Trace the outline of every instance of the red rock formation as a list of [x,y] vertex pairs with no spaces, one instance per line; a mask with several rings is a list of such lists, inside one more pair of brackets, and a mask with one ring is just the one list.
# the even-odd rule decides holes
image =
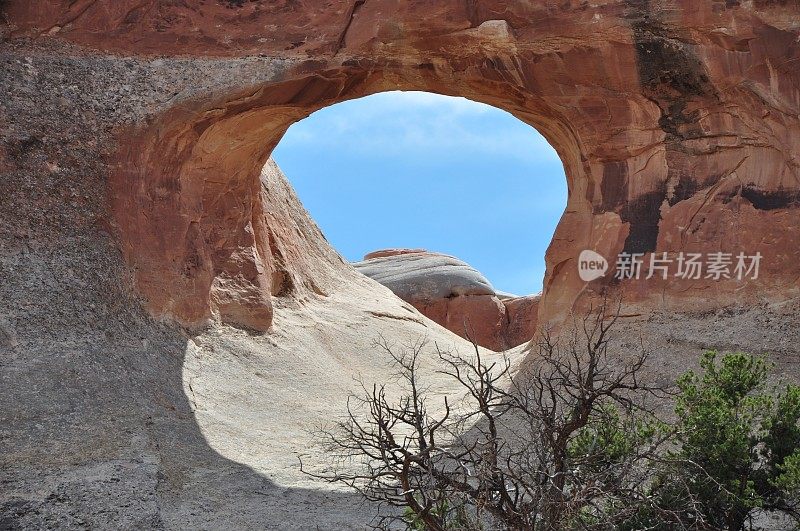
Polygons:
[[482,346],[497,351],[505,350],[529,341],[536,331],[538,304],[538,296],[507,298],[497,294],[487,279],[479,272],[464,262],[453,257],[420,249],[386,249],[366,254],[363,261],[354,264],[356,269],[391,289],[395,294],[415,307],[427,317],[462,337],[470,339]]
[[[368,1],[315,3],[222,1],[197,3],[140,1],[8,0],[3,4],[7,38],[34,37],[38,45],[58,49],[65,40],[85,50],[47,53],[183,56],[185,69],[211,57],[232,61],[213,91],[177,93],[166,112],[160,102],[152,116],[122,117],[116,159],[108,171],[115,231],[139,289],[152,311],[194,325],[214,315],[262,330],[270,326],[270,299],[282,284],[270,235],[290,230],[276,223],[260,193],[259,170],[287,127],[317,109],[350,98],[392,89],[417,89],[467,97],[505,109],[540,130],[561,155],[569,183],[569,202],[549,249],[540,320],[547,321],[578,305],[584,296],[611,284],[624,290],[628,301],[669,308],[711,308],[737,301],[784,300],[800,295],[800,163],[796,152],[800,141],[800,50],[797,2],[666,0],[662,2],[619,0],[502,2],[498,0],[423,2]],[[578,277],[577,258],[582,249],[593,249],[612,260],[619,252],[666,253],[724,251],[763,255],[759,277],[746,279],[597,280],[588,284]],[[237,58],[262,56],[269,79],[237,78]],[[313,280],[315,265],[300,257],[295,267]]]
[[497,351],[508,349],[504,336],[507,320],[505,308],[498,298],[492,295],[467,295],[427,302],[423,301],[413,301],[412,304],[422,313],[434,321],[462,337],[468,338],[485,347]]
[[[797,0],[415,0],[246,1],[242,0],[5,0],[0,2],[0,371],[1,462],[0,521],[15,528],[277,528],[346,528],[374,516],[374,506],[314,484],[293,469],[306,428],[336,417],[352,384],[349,373],[364,374],[365,383],[385,381],[385,363],[369,342],[380,332],[403,343],[430,331],[436,340],[459,342],[395,301],[376,300],[385,290],[350,270],[327,245],[265,161],[287,126],[323,106],[378,91],[411,88],[467,97],[503,108],[540,130],[557,149],[566,167],[570,199],[547,256],[547,277],[539,313],[543,323],[582,302],[582,296],[605,284],[580,282],[575,261],[581,249],[594,249],[609,257],[623,249],[662,253],[737,249],[765,255],[759,278],[745,282],[708,280],[618,282],[644,305],[678,309],[715,308],[733,301],[754,305],[739,312],[707,312],[704,319],[662,311],[627,328],[624,338],[643,336],[671,348],[645,372],[665,383],[684,370],[700,345],[772,351],[788,377],[797,379],[798,302],[755,306],[755,302],[798,298],[800,235],[798,159],[800,100]],[[197,326],[212,318],[274,332],[258,339],[220,326],[193,336],[154,322],[132,305],[138,300],[155,315]],[[324,466],[323,452],[309,450],[309,467]],[[525,223],[500,209],[508,223]]]
[[418,310],[429,318],[462,337],[471,339],[480,345],[496,351],[502,351],[525,343],[531,340],[537,330],[537,317],[539,296],[529,296],[503,300],[491,295],[456,296],[431,302],[416,301],[412,303]]
[[506,344],[510,347],[522,344],[531,340],[537,331],[538,319],[538,307],[540,300],[540,295],[532,295],[501,300],[505,307],[507,320],[507,325],[504,335]]

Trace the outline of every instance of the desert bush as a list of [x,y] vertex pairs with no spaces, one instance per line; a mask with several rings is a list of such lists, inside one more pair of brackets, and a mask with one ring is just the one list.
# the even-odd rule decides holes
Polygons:
[[710,527],[731,530],[754,529],[753,516],[760,511],[781,513],[797,525],[800,521],[798,490],[800,473],[800,385],[770,385],[768,375],[772,366],[765,357],[738,352],[721,356],[713,350],[703,354],[700,363],[702,373],[688,372],[679,379],[676,410],[677,422],[674,439],[678,449],[671,454],[674,465],[672,475],[684,478],[681,487],[698,502],[697,506]]

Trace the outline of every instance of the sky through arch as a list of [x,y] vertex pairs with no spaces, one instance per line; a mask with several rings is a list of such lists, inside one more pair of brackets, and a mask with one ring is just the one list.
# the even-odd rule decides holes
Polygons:
[[544,254],[566,204],[567,192],[563,166],[553,147],[533,128],[500,109],[465,99],[422,92],[392,92],[378,94],[329,106],[292,125],[272,154],[331,244],[349,261],[360,260],[365,253],[381,248],[400,247],[422,248],[454,255],[480,270],[498,290],[519,294],[539,293],[544,273]]

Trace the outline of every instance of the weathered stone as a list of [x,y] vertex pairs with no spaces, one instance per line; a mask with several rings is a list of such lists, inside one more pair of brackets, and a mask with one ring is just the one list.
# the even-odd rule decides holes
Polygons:
[[[0,4],[0,296],[4,312],[0,329],[0,525],[27,528],[360,528],[375,512],[355,498],[314,485],[297,470],[297,451],[314,453],[303,433],[340,412],[353,371],[380,382],[387,375],[370,343],[378,332],[402,343],[426,334],[438,341],[469,347],[342,263],[277,181],[261,173],[270,153],[289,125],[328,104],[391,89],[424,90],[470,98],[504,109],[540,130],[560,153],[569,183],[569,201],[546,257],[547,273],[539,313],[543,324],[581,306],[584,295],[617,285],[644,313],[617,346],[636,344],[640,336],[668,348],[648,369],[667,382],[691,365],[701,347],[770,351],[786,376],[797,380],[800,247],[797,147],[800,143],[797,1],[482,1],[398,2],[385,0],[316,2],[8,0]],[[760,276],[745,282],[702,278],[583,283],[577,275],[577,255],[586,248],[612,258],[622,249],[652,253],[740,251],[763,254]],[[220,325],[216,319],[272,332],[261,336]],[[206,330],[188,335],[171,321]],[[430,373],[437,390],[448,384]]]
[[394,254],[374,258],[354,263],[353,266],[362,273],[386,286],[403,299],[409,301],[432,301],[459,296],[474,295],[494,295],[494,289],[483,275],[468,264],[452,256],[428,252]]
[[410,250],[389,249],[368,253],[363,261],[352,264],[358,271],[388,287],[398,296],[415,307],[427,317],[462,337],[470,339],[482,346],[496,351],[505,350],[529,341],[534,335],[537,321],[538,297],[527,297],[517,298],[508,294],[498,294],[483,275],[468,264],[454,257],[420,249]]
[[538,308],[540,300],[540,295],[525,296],[507,299],[502,299],[502,303],[504,304],[508,323],[505,332],[505,343],[510,347],[516,346],[530,341],[538,331]]
[[409,249],[401,248],[399,249],[387,249],[374,251],[369,253],[364,256],[364,260],[370,260],[368,259],[407,254],[423,253],[427,251],[423,249]]
[[507,325],[505,308],[499,300],[493,295],[468,295],[447,298],[429,302],[417,301],[412,303],[419,311],[434,321],[460,336],[471,340],[482,346],[497,351],[501,351],[507,349],[504,333]]
[[[797,297],[800,272],[799,168],[794,147],[800,143],[797,91],[800,85],[797,5],[793,3],[705,2],[674,0],[664,3],[609,0],[590,5],[453,1],[435,3],[335,2],[322,10],[310,6],[252,2],[206,2],[190,8],[178,3],[159,4],[158,9],[144,9],[133,0],[115,2],[9,1],[4,5],[10,38],[34,36],[42,43],[72,42],[103,53],[211,58],[269,57],[275,74],[268,79],[230,79],[213,92],[182,91],[147,119],[129,117],[117,136],[114,178],[109,179],[117,237],[151,311],[187,323],[203,323],[212,315],[264,329],[268,324],[272,270],[265,207],[258,195],[258,175],[271,150],[291,123],[328,104],[389,89],[417,89],[468,97],[505,109],[539,129],[560,153],[570,184],[569,202],[548,252],[541,315],[546,322],[580,306],[580,299],[609,287],[623,289],[627,301],[668,308],[706,308],[748,299],[752,302]],[[594,249],[613,261],[620,251],[650,254],[712,251],[762,253],[764,262],[758,278],[612,282],[608,276],[587,286],[577,275],[577,257],[583,249]]]

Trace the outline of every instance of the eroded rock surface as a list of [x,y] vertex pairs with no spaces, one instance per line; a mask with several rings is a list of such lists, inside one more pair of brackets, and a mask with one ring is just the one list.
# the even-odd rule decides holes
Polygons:
[[[644,308],[708,308],[744,300],[751,304],[798,296],[800,272],[800,165],[797,158],[800,73],[795,66],[800,58],[798,2],[724,2],[607,0],[593,3],[466,1],[399,3],[385,1],[314,3],[206,2],[199,4],[49,0],[42,2],[12,0],[4,3],[6,43],[36,37],[37,54],[82,56],[118,54],[120,64],[140,56],[149,66],[147,76],[176,77],[173,93],[136,115],[117,108],[119,127],[105,148],[113,227],[137,286],[152,313],[200,327],[212,317],[265,331],[270,325],[273,268],[266,208],[258,193],[258,174],[287,126],[323,106],[383,90],[414,89],[468,97],[505,109],[540,130],[562,156],[570,186],[568,205],[548,252],[541,318],[548,322],[581,305],[581,300],[612,285]],[[764,256],[759,278],[739,279],[680,278],[614,281],[607,277],[587,286],[577,275],[577,257],[583,249],[594,249],[613,263],[620,252],[643,253],[645,261],[666,252],[674,262],[680,253],[760,253]],[[195,88],[193,75],[214,63],[217,70],[213,91]],[[178,75],[163,72],[164,58],[179,56]],[[151,97],[131,84],[121,100]],[[10,153],[33,144],[19,137],[3,148]],[[67,42],[85,47],[79,52],[67,51]],[[254,63],[262,65],[258,75],[251,74]]]
[[531,340],[538,331],[538,309],[541,299],[541,295],[529,295],[511,298],[501,298],[501,302],[504,304],[508,323],[504,334],[505,342],[508,347],[512,347],[523,344]]
[[536,328],[539,296],[515,297],[496,292],[487,279],[478,271],[468,264],[452,256],[418,249],[386,249],[365,254],[364,260],[353,264],[358,271],[384,285],[402,299],[408,302],[429,318],[462,337],[472,339],[479,345],[498,351],[517,346],[532,339]]
[[[495,295],[494,289],[486,278],[470,265],[454,257],[433,252],[419,251],[394,252],[388,256],[380,251],[366,255],[364,261],[353,263],[354,267],[362,273],[388,287],[396,294],[405,300],[436,300],[460,296]],[[378,253],[377,257],[368,258]]]
[[[625,313],[638,320],[619,344],[637,344],[640,337],[667,347],[648,370],[668,382],[708,347],[773,352],[784,374],[797,380],[800,274],[800,118],[800,9],[796,1],[475,1],[399,2],[384,0],[315,2],[10,0],[0,3],[0,325],[0,527],[57,528],[237,529],[363,527],[375,509],[298,473],[298,456],[322,463],[304,433],[340,410],[355,372],[379,382],[388,372],[370,343],[379,332],[401,343],[427,336],[465,348],[466,344],[340,261],[265,163],[287,126],[321,107],[387,89],[425,90],[470,98],[503,108],[543,132],[563,159],[569,184],[569,201],[549,251],[539,322],[554,320],[606,285],[620,287],[639,310]],[[618,253],[759,252],[764,256],[758,279],[579,281],[576,260],[585,248],[612,258]]]

